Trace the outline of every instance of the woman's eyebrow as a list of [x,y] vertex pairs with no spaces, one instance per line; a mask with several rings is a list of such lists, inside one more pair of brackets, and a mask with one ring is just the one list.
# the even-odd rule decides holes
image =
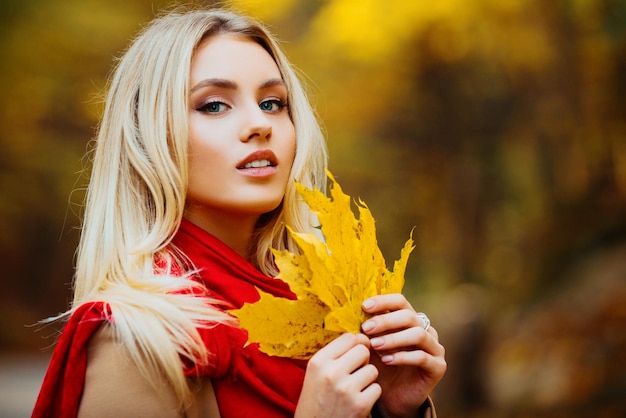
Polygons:
[[[201,88],[206,87],[216,87],[234,90],[238,89],[238,85],[233,81],[225,79],[219,78],[211,78],[202,80],[192,87],[190,91],[192,93]],[[280,78],[273,78],[265,81],[259,86],[259,89],[265,89],[277,86],[281,86],[286,87],[285,82]]]
[[286,87],[286,85],[282,78],[273,78],[264,82],[260,85],[260,89],[264,89],[276,86],[281,86]]
[[210,78],[201,81],[191,88],[190,92],[193,92],[201,88],[210,86],[223,88],[228,89],[232,89],[234,90],[238,88],[237,83],[230,80],[218,78]]

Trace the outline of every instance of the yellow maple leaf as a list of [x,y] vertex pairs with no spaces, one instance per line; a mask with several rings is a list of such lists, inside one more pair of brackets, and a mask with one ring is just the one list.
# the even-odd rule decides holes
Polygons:
[[241,326],[248,331],[248,343],[259,342],[259,349],[266,354],[293,358],[306,359],[343,332],[359,333],[366,316],[361,307],[364,300],[375,295],[401,292],[404,284],[404,275],[409,255],[414,248],[411,236],[401,251],[400,259],[395,261],[393,271],[387,270],[384,258],[377,244],[374,218],[364,202],[357,201],[359,219],[352,210],[350,197],[345,194],[332,175],[328,173],[331,183],[329,198],[318,190],[311,190],[297,183],[297,190],[305,202],[317,216],[324,240],[312,233],[297,233],[288,227],[288,231],[300,249],[300,254],[273,250],[275,261],[280,273],[278,277],[287,283],[297,296],[296,300],[275,297],[260,291],[260,300],[254,303],[247,303],[240,309],[231,311],[239,320]]

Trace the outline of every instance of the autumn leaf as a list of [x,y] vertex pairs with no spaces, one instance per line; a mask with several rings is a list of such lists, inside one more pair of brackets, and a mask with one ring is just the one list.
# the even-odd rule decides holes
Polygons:
[[239,320],[241,326],[248,331],[248,343],[259,343],[259,349],[269,355],[302,359],[306,359],[343,332],[358,333],[366,317],[361,307],[363,300],[375,295],[401,292],[404,284],[404,274],[409,255],[413,248],[413,241],[410,237],[402,249],[399,260],[395,261],[393,271],[387,269],[384,258],[377,244],[374,218],[364,202],[359,200],[356,204],[359,216],[357,220],[351,206],[351,198],[344,193],[332,175],[328,173],[331,182],[329,198],[318,190],[311,190],[297,183],[297,190],[305,202],[317,216],[324,241],[312,233],[297,233],[288,227],[288,231],[300,249],[300,255],[285,251],[272,250],[280,273],[278,277],[287,283],[297,296],[296,300],[275,297],[260,291],[260,300],[254,303],[247,303],[240,309],[231,311]]

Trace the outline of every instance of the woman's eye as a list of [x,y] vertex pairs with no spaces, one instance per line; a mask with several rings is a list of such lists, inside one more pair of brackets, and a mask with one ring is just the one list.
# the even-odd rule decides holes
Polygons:
[[198,111],[212,114],[219,113],[220,113],[227,110],[229,106],[222,102],[216,101],[211,101],[197,108]]
[[270,99],[272,100],[266,100],[260,103],[259,106],[261,110],[271,112],[277,112],[283,109],[286,105],[282,100],[274,99]]

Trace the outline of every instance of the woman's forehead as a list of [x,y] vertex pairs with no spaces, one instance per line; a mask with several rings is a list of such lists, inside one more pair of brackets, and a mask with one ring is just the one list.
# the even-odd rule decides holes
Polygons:
[[205,39],[199,46],[194,54],[191,65],[191,86],[203,80],[213,78],[226,79],[255,76],[262,78],[281,78],[281,74],[277,64],[265,48],[253,39],[241,35],[229,34],[218,34]]

